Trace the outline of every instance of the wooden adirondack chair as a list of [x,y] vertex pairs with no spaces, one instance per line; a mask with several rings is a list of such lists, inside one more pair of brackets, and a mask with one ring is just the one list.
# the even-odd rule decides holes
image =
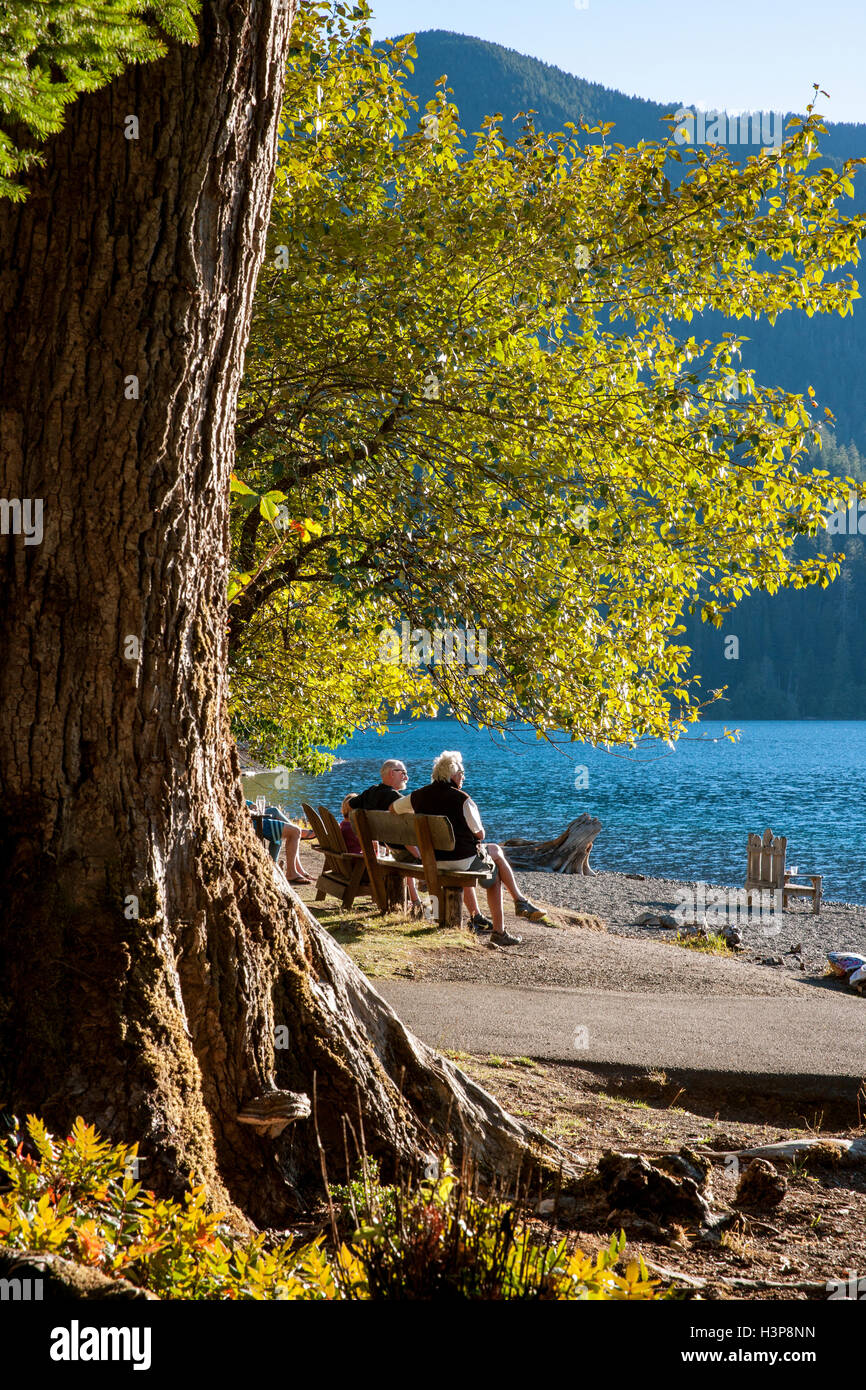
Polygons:
[[787,837],[775,837],[769,827],[762,836],[752,832],[748,835],[746,891],[750,894],[754,892],[781,891],[782,909],[787,907],[789,897],[811,897],[813,914],[819,913],[822,896],[823,875],[807,875],[811,881],[810,885],[792,883],[792,873],[785,868]]
[[[474,886],[485,876],[484,872],[440,870],[433,850],[454,849],[454,835],[447,817],[403,814],[378,811],[352,811],[350,817],[360,840],[376,900],[383,912],[390,910],[387,878],[396,873],[423,878],[431,895],[438,903],[439,926],[460,926],[462,914],[462,892],[464,887]],[[417,845],[421,855],[422,867],[378,859],[373,852],[373,840],[394,845]]]
[[315,885],[317,901],[322,901],[328,896],[335,896],[344,908],[350,907],[357,896],[370,896],[372,891],[363,856],[349,853],[338,823],[332,813],[326,807],[320,807],[318,813],[305,803],[301,803],[304,813],[314,831],[317,840],[310,845],[324,855],[323,866]]

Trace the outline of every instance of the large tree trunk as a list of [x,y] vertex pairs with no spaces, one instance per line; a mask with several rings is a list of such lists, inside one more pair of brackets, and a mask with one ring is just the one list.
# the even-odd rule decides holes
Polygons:
[[[362,1110],[368,1146],[387,1157],[426,1146],[419,1110],[438,1134],[464,1114],[482,1164],[525,1160],[530,1134],[409,1037],[335,946],[302,913],[251,833],[226,717],[228,494],[235,408],[256,274],[264,252],[290,14],[277,0],[217,0],[203,7],[198,48],[174,45],[160,64],[132,67],[107,90],[77,101],[22,206],[0,206],[0,334],[2,497],[42,500],[44,535],[39,545],[12,534],[0,538],[4,593],[0,625],[0,1106],[20,1114],[33,1110],[62,1128],[79,1112],[113,1138],[139,1142],[148,1184],[175,1189],[193,1169],[217,1201],[236,1204],[259,1222],[278,1222],[291,1208],[291,1187],[318,1163],[311,1121],[301,1119],[276,1139],[236,1117],[251,1100],[275,1089],[316,1092],[322,1140],[342,1154],[341,1115]],[[124,138],[129,115],[138,117],[139,139]]]

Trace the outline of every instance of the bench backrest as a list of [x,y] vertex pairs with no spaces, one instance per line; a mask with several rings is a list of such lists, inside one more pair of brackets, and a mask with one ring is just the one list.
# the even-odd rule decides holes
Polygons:
[[763,885],[769,888],[783,887],[785,879],[785,865],[787,841],[786,837],[774,837],[772,830],[767,828],[762,836],[754,833],[748,835],[747,884]]
[[[412,814],[395,814],[388,811],[365,811],[366,824],[373,839],[387,844],[398,845],[420,845],[418,822],[425,822],[433,849],[444,850],[453,849],[455,841],[452,826],[445,816],[416,816]],[[357,829],[356,812],[350,812],[350,819]]]

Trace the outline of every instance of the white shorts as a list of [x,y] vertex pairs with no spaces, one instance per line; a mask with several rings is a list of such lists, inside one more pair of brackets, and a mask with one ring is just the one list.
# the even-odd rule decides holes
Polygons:
[[438,860],[436,865],[440,870],[465,871],[473,870],[477,871],[486,870],[485,876],[479,880],[479,886],[486,888],[491,888],[497,883],[499,876],[499,869],[487,853],[485,845],[481,844],[477,853],[472,857],[451,861]]

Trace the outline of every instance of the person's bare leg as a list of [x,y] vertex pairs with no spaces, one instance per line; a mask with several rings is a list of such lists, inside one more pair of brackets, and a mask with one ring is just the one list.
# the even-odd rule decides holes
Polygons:
[[517,884],[512,868],[499,845],[495,844],[487,844],[486,848],[491,858],[498,868],[501,880],[508,892],[515,900],[523,896]]
[[[416,879],[411,875],[406,875],[406,879],[411,906],[420,906],[420,899],[417,888]],[[405,846],[406,853],[413,855],[420,861],[420,852],[416,846]]]
[[465,906],[471,917],[479,915],[480,911],[477,895],[474,887],[469,886],[463,889],[463,901]]
[[497,934],[502,934],[504,929],[503,924],[503,912],[502,889],[501,883],[497,882],[494,886],[486,890],[487,902],[493,924],[492,937],[495,938]]
[[293,824],[284,824],[282,834],[282,848],[285,855],[285,874],[290,880],[299,879],[305,882],[312,882],[311,878],[306,874],[301,865],[298,856],[298,851],[301,838],[301,828]]

